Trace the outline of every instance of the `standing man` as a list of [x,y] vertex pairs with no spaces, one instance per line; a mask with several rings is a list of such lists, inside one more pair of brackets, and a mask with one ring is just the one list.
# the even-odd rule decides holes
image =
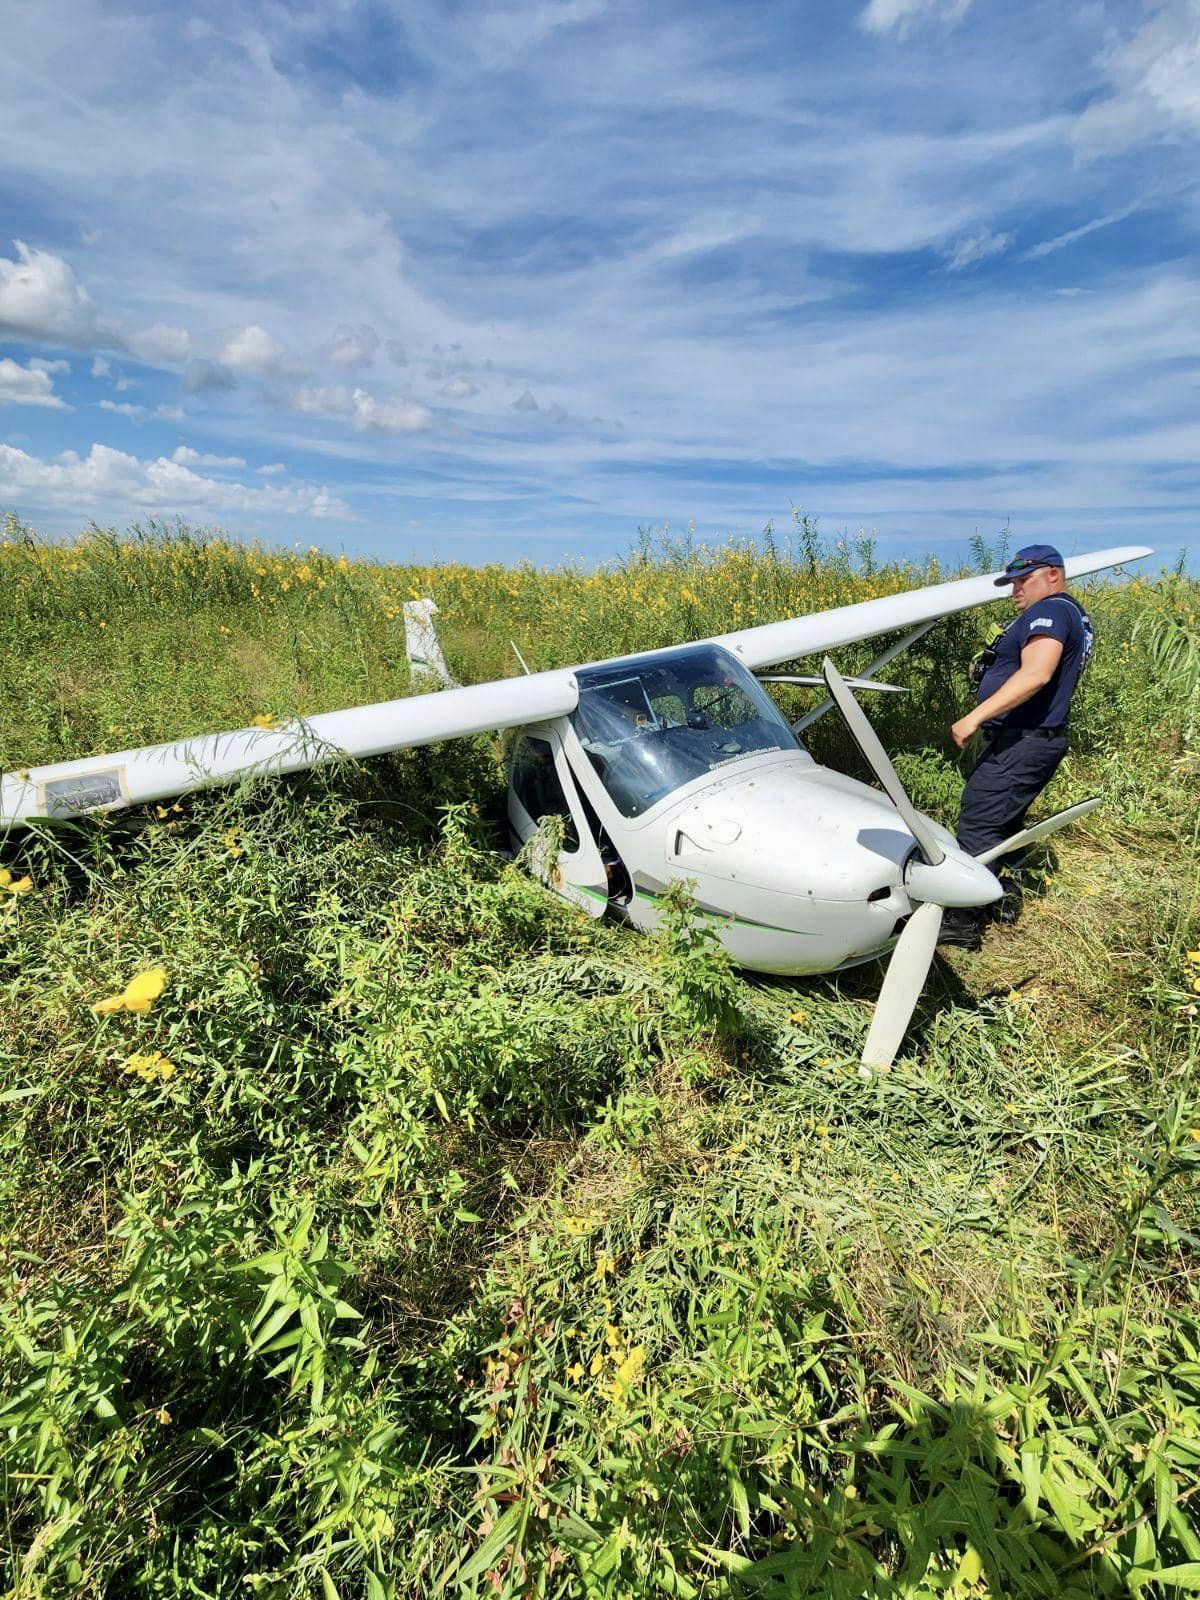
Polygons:
[[[1093,647],[1092,623],[1080,603],[1066,592],[1063,557],[1050,545],[1031,545],[1016,552],[996,586],[1010,585],[1017,616],[972,664],[971,677],[977,698],[976,708],[953,724],[950,731],[960,750],[982,729],[987,741],[963,788],[957,833],[958,845],[975,856],[1020,830],[1030,806],[1048,783],[1067,752],[1070,700]],[[957,909],[945,915],[940,943],[980,948],[982,911]],[[997,907],[998,921],[1014,924],[1020,912],[1021,886],[1014,876],[1001,876],[1007,894]],[[1011,873],[1019,869],[1020,857],[1009,857]]]

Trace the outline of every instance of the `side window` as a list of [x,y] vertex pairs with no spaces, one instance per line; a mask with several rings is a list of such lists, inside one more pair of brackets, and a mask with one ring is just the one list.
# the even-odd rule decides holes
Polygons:
[[536,823],[547,814],[564,818],[564,845],[576,849],[579,841],[573,818],[555,766],[553,749],[548,741],[523,734],[519,739],[513,753],[510,781],[520,803]]
[[735,684],[696,685],[692,697],[695,708],[711,725],[727,729],[733,729],[755,719],[758,713],[743,690]]

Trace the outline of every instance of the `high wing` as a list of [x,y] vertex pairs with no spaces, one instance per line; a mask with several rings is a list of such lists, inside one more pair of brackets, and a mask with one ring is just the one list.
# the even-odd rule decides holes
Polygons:
[[157,801],[246,776],[275,776],[311,768],[346,755],[359,758],[551,718],[573,711],[578,700],[572,668],[457,688],[313,716],[272,729],[252,728],[206,735],[176,742],[37,767],[4,775],[0,782],[0,832],[33,819],[71,816]]
[[[0,832],[39,818],[68,817],[156,801],[247,776],[273,776],[302,770],[345,756],[359,758],[552,718],[573,712],[579,699],[573,667],[316,715],[272,729],[253,728],[217,733],[155,746],[42,766],[0,777]],[[961,579],[719,636],[713,641],[731,651],[752,671],[992,602],[999,598],[994,575]],[[1147,547],[1120,547],[1073,558],[1065,566],[1069,578],[1136,561],[1152,553]]]
[[[719,636],[715,641],[739,657],[753,671],[799,657],[821,652],[995,601],[1000,596],[994,582],[999,573],[952,581]],[[1117,547],[1067,559],[1065,569],[1068,580],[1137,561],[1153,553],[1147,546]]]

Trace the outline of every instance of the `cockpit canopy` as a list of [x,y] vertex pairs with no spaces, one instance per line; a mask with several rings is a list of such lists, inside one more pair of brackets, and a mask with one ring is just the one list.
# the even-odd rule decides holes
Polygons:
[[731,654],[716,645],[694,645],[644,658],[579,669],[576,675],[580,700],[571,720],[584,749],[621,814],[633,818],[695,778],[753,754],[800,748],[789,726],[760,684]]

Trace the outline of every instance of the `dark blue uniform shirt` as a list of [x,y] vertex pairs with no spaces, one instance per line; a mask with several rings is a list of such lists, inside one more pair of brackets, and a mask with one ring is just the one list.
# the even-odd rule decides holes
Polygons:
[[1063,645],[1062,655],[1050,681],[1023,704],[985,723],[988,732],[1065,726],[1068,721],[1071,698],[1079,677],[1091,653],[1094,635],[1089,618],[1081,605],[1071,596],[1059,593],[1032,604],[1011,622],[995,643],[995,659],[986,671],[977,692],[977,704],[989,698],[1019,669],[1023,647],[1034,638],[1052,638]]

